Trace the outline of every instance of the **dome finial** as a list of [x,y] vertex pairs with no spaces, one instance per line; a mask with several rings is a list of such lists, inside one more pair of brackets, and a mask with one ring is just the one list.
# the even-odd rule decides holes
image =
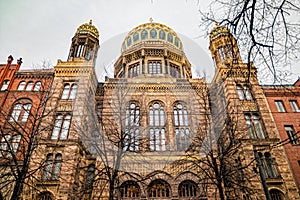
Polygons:
[[89,24],[92,25],[92,19],[90,19]]
[[151,24],[152,22],[153,24],[153,18],[151,16],[149,20]]
[[219,24],[216,20],[215,22],[215,25],[216,27],[220,25]]

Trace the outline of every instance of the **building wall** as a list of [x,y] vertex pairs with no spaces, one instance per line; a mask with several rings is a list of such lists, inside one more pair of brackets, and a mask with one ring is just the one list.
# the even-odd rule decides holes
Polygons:
[[[263,86],[264,93],[266,97],[268,102],[268,106],[272,114],[274,121],[276,124],[278,131],[280,135],[281,143],[280,143],[284,148],[289,161],[289,163],[293,171],[293,174],[297,184],[299,191],[300,178],[300,174],[298,173],[300,170],[300,154],[299,135],[300,111],[297,112],[293,111],[289,101],[291,100],[295,100],[299,106],[300,99],[300,95],[299,80],[293,85],[277,86]],[[285,128],[286,125],[292,126],[296,135],[297,139],[296,139],[298,144],[293,144],[288,135]],[[279,101],[277,100],[281,100],[285,108],[285,112],[279,112],[276,106],[275,101]]]

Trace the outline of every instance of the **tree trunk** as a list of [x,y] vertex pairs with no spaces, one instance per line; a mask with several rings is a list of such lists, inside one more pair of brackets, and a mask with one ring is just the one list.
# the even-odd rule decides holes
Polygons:
[[114,190],[116,189],[114,187],[115,183],[114,185],[114,180],[112,180],[110,181],[109,190],[109,200],[114,200]]
[[217,185],[219,193],[220,200],[225,200],[224,191],[223,192],[222,182],[220,180],[216,180],[218,181]]
[[22,192],[24,179],[25,179],[25,175],[26,173],[22,170],[18,175],[18,177],[15,182],[13,193],[11,197],[11,200],[19,200],[20,198],[20,196]]

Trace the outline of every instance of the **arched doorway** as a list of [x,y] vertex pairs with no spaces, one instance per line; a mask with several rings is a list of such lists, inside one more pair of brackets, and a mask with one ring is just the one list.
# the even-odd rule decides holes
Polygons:
[[284,194],[279,190],[277,189],[272,189],[269,191],[271,198],[271,200],[285,200]]
[[134,181],[127,181],[123,183],[120,187],[120,193],[121,199],[138,199],[141,195],[141,191],[139,185]]
[[54,200],[54,198],[52,194],[53,193],[47,192],[43,192],[39,194],[37,200]]
[[194,181],[188,180],[184,180],[186,181],[181,182],[178,187],[178,194],[181,199],[187,198],[191,199],[189,198],[196,198],[197,196],[197,185]]
[[166,181],[159,179],[158,179],[151,182],[148,187],[148,197],[150,197],[152,199],[169,199],[167,198],[171,197],[171,190],[170,186]]

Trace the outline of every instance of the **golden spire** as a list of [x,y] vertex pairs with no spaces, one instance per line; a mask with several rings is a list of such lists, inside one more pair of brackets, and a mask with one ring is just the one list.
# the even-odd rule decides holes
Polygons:
[[151,16],[149,20],[151,24],[152,22],[153,24],[153,18]]
[[91,26],[92,22],[92,19],[90,19],[89,23]]

